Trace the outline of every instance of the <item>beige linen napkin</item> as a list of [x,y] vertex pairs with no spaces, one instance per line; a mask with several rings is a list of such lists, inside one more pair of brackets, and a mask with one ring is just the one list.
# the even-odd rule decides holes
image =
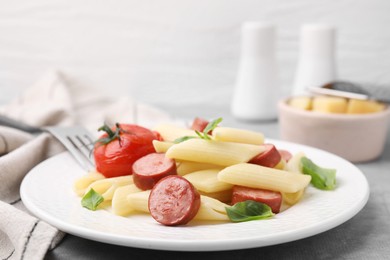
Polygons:
[[[35,166],[47,158],[65,150],[50,134],[44,133],[36,136],[17,130],[0,126],[0,259],[43,259],[48,250],[55,247],[64,234],[50,225],[30,215],[20,199],[19,188],[24,176]],[[138,103],[128,97],[123,97],[115,99],[100,95],[94,90],[77,84],[59,72],[50,72],[44,78],[28,89],[21,95],[10,103],[0,108],[0,113],[34,126],[60,125],[64,126],[75,124],[83,125],[94,134],[98,135],[96,129],[104,122],[111,124],[118,122],[135,123],[148,127],[152,127],[161,122],[173,122],[172,118],[164,112],[144,104]]]

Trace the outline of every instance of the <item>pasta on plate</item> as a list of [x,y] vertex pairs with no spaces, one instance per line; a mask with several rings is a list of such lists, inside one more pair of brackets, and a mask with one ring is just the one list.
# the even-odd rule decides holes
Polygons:
[[[222,221],[229,221],[227,210],[231,205],[234,187],[243,187],[248,190],[249,198],[253,191],[270,192],[280,197],[283,204],[282,211],[287,209],[300,201],[304,195],[306,187],[311,183],[312,178],[311,174],[304,174],[302,170],[301,159],[306,154],[298,153],[288,157],[283,157],[277,152],[278,157],[267,156],[274,150],[279,151],[265,142],[264,135],[259,132],[227,127],[216,126],[211,130],[201,132],[170,125],[160,125],[154,129],[161,136],[160,140],[153,140],[153,145],[156,152],[165,155],[165,159],[173,160],[175,163],[176,173],[191,183],[200,195],[200,205],[193,220]],[[134,180],[134,175],[106,178],[97,172],[90,172],[74,182],[74,191],[78,196],[83,197],[92,189],[100,196],[104,202],[99,208],[109,209],[113,214],[126,217],[135,214],[150,214],[149,204],[148,206],[151,189],[144,190],[139,188]],[[184,140],[177,141],[184,137]]]

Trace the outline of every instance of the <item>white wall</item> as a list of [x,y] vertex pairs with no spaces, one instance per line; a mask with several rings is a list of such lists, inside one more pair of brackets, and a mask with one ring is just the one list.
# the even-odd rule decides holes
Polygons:
[[338,65],[340,78],[361,81],[390,83],[390,0],[278,0],[211,0],[207,1],[191,0],[154,0],[76,1],[60,0],[10,1],[0,0],[0,103],[5,102],[35,81],[48,69],[58,68],[76,79],[99,88],[109,95],[132,95],[141,100],[158,105],[183,107],[188,105],[212,102],[217,106],[225,106],[229,104],[236,76],[240,39],[240,24],[247,20],[268,20],[278,25],[278,47],[283,95],[290,92],[297,60],[299,28],[301,24],[316,22],[335,24],[338,28]]

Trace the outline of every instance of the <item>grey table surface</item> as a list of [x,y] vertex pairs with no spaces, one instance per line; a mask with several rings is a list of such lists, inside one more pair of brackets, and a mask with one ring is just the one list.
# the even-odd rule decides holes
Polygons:
[[[375,161],[356,165],[365,175],[370,185],[370,197],[365,207],[356,215],[348,221],[328,231],[303,239],[282,244],[270,246],[240,250],[205,252],[187,252],[152,250],[112,245],[89,240],[67,234],[60,245],[46,255],[45,259],[49,260],[58,259],[136,259],[140,258],[147,259],[268,259],[390,259],[390,146],[390,141],[388,137],[383,155]],[[266,137],[278,139],[279,135],[278,121],[258,122],[241,122],[234,119],[226,109],[204,109],[195,108],[175,109],[164,108],[179,118],[190,119],[195,115],[207,118],[215,118],[220,116],[224,117],[224,125],[256,130],[263,132]]]

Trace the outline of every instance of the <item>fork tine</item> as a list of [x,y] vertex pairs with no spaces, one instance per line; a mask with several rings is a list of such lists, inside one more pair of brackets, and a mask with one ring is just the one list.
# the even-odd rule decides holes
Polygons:
[[91,156],[91,150],[93,147],[93,139],[90,135],[87,130],[82,127],[46,127],[45,129],[61,142],[83,168],[89,171],[95,169],[95,164]]
[[[84,135],[78,135],[70,136],[71,135],[67,136],[68,139],[80,153],[85,159],[88,164],[93,167],[95,166],[93,160],[92,156],[91,158],[92,153],[93,143],[86,139]],[[92,148],[91,146],[92,144]]]

